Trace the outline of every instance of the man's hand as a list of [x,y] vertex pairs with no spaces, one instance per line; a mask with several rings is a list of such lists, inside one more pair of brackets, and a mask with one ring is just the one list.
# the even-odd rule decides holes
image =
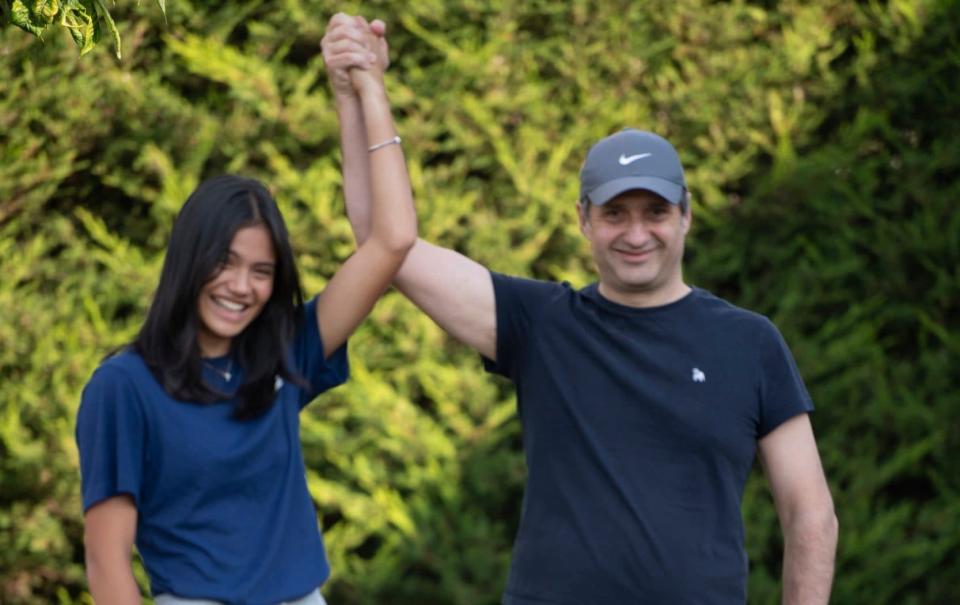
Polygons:
[[[321,42],[324,60],[334,92],[339,96],[355,96],[361,84],[382,80],[382,74],[389,66],[388,47],[385,37],[386,25],[379,19],[369,23],[363,17],[336,13],[328,23],[325,34]],[[353,78],[351,72],[371,71],[369,80],[364,74]]]

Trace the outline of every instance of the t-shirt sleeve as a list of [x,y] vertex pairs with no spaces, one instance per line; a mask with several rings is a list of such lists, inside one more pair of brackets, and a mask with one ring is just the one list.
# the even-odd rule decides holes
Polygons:
[[799,414],[813,411],[814,407],[810,396],[804,384],[794,359],[783,337],[774,325],[767,320],[766,325],[767,330],[761,345],[760,409],[759,438],[765,436],[787,420]]
[[145,453],[146,422],[133,379],[123,371],[115,368],[99,367],[83,390],[78,412],[75,437],[79,451],[83,508],[85,512],[96,503],[111,497],[126,494],[132,497],[135,505],[139,508]]
[[495,272],[491,272],[495,296],[496,320],[496,361],[483,357],[484,368],[489,372],[499,374],[514,380],[520,375],[524,361],[531,332],[538,314],[562,286],[556,283],[540,281],[503,275]]
[[304,305],[304,318],[301,330],[293,345],[293,363],[298,373],[309,382],[309,387],[301,389],[300,408],[304,407],[320,394],[345,382],[349,376],[349,367],[346,342],[331,354],[326,360],[323,356],[323,343],[316,315],[318,297],[315,297]]

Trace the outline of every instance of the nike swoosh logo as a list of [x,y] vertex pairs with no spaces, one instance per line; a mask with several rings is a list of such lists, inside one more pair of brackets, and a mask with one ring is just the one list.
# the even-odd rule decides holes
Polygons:
[[619,159],[619,165],[625,166],[630,164],[637,160],[645,158],[653,154],[650,153],[642,153],[635,155],[629,156],[621,155]]

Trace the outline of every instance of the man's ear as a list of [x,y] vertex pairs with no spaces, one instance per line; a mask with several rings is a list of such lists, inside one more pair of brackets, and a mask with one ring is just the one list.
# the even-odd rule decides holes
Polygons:
[[583,235],[589,238],[587,231],[590,226],[589,222],[589,218],[587,215],[582,202],[578,201],[576,204],[576,209],[578,220],[580,230]]

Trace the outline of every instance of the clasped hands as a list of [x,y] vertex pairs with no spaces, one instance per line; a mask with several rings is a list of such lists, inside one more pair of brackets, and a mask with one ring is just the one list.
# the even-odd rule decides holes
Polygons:
[[386,29],[384,22],[378,19],[369,22],[361,16],[351,16],[344,13],[338,13],[329,20],[321,45],[324,62],[327,69],[333,90],[336,95],[353,96],[360,94],[369,87],[383,88],[383,74],[389,64],[388,47],[385,37]]

